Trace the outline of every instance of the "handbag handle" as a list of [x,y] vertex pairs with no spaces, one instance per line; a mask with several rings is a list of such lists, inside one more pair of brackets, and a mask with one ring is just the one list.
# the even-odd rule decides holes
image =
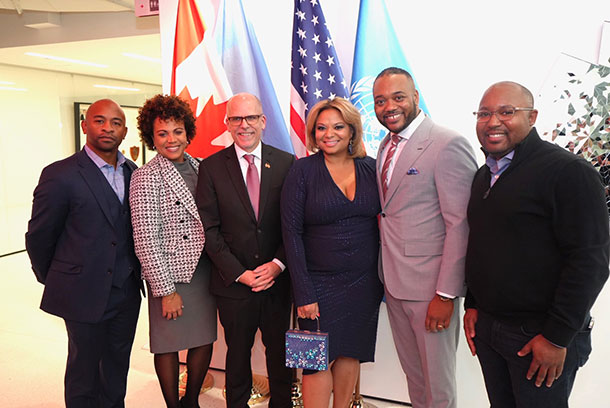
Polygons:
[[[320,324],[319,319],[316,315],[315,321],[316,319],[317,325],[317,332],[320,332]],[[296,322],[296,328],[299,329],[300,329],[299,327],[298,320],[301,319],[305,320],[305,318],[301,318],[297,316]],[[309,319],[308,319],[306,320],[311,320]]]

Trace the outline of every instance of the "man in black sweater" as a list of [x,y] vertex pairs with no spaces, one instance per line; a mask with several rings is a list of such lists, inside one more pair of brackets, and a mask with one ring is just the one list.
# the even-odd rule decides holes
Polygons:
[[533,107],[533,95],[524,87],[514,82],[501,82],[491,86],[484,94],[477,113],[477,136],[487,157],[486,164],[479,169],[474,178],[468,210],[470,231],[466,262],[466,278],[468,292],[465,303],[464,329],[471,353],[478,355],[492,407],[566,407],[576,372],[586,361],[591,350],[591,307],[608,277],[609,249],[608,211],[605,204],[604,187],[599,173],[582,158],[540,139],[534,127],[537,112]]

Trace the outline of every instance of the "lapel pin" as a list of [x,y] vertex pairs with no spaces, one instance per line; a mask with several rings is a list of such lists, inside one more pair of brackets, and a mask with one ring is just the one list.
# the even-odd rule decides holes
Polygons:
[[407,175],[415,175],[419,174],[419,171],[414,167],[410,168],[407,172]]
[[264,166],[266,167],[264,168],[271,168],[271,166],[269,162],[265,162]]

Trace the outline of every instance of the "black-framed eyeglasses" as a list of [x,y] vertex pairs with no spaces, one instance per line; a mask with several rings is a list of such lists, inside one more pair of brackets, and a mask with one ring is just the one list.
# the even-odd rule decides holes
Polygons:
[[232,126],[237,126],[241,125],[242,121],[245,120],[248,125],[255,125],[263,115],[261,113],[257,115],[239,116],[235,116],[227,117],[227,123]]
[[472,113],[475,115],[477,122],[488,122],[494,114],[501,121],[507,121],[511,120],[514,116],[516,112],[521,111],[534,111],[535,109],[531,107],[522,107],[504,106],[499,109],[495,111],[482,110]]

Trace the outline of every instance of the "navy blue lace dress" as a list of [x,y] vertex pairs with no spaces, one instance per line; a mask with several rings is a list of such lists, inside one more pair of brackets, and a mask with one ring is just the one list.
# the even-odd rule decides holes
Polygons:
[[[354,200],[350,201],[334,182],[325,164],[322,152],[295,161],[284,182],[281,205],[283,237],[296,307],[318,302],[321,330],[329,333],[329,362],[340,356],[355,358],[363,362],[374,360],[379,307],[383,294],[383,288],[377,274],[379,245],[379,237],[377,215],[380,211],[380,207],[375,175],[375,161],[369,157],[355,159],[356,189]],[[316,321],[299,319],[299,325],[301,329],[316,330]]]

